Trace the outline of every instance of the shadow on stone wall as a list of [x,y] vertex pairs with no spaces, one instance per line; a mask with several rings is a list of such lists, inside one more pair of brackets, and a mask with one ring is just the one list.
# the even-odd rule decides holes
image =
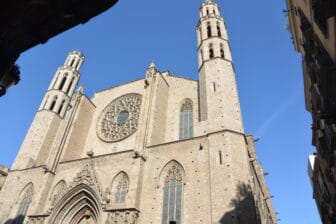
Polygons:
[[224,214],[220,221],[220,224],[259,224],[261,223],[257,217],[257,211],[255,205],[253,194],[250,186],[244,183],[240,183],[237,187],[236,196],[235,198],[231,200],[230,205],[235,208],[234,209]]
[[17,216],[15,219],[11,219],[7,220],[4,224],[22,224],[24,220],[25,217],[22,215]]

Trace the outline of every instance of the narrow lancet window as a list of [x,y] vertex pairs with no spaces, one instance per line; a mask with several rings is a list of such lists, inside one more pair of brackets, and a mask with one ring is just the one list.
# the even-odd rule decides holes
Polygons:
[[168,167],[168,172],[167,172],[164,180],[163,197],[163,207],[162,220],[162,224],[170,224],[172,223],[181,224],[182,214],[182,207],[183,185],[183,171],[181,167],[175,161]]
[[221,32],[220,25],[221,24],[217,23],[217,33],[218,37],[221,37]]
[[214,53],[213,46],[211,43],[209,46],[209,57],[210,59],[214,58]]
[[180,119],[179,138],[180,140],[185,139],[192,138],[193,136],[193,104],[191,100],[189,99],[187,99],[182,105],[180,111]]
[[74,77],[73,77],[70,83],[66,92],[68,95],[69,93],[74,81]]
[[220,149],[219,154],[219,164],[222,165],[223,161],[222,155],[222,151]]
[[57,96],[55,96],[50,106],[49,110],[51,110],[51,112],[54,108],[56,104],[57,98]]
[[73,66],[75,60],[73,59],[72,58],[70,65],[71,66]]
[[220,44],[220,52],[221,58],[225,59],[223,58],[225,58],[224,52],[224,49],[223,44]]
[[62,80],[60,85],[59,90],[63,91],[62,90],[65,84],[67,77],[67,75],[65,75]]
[[64,106],[65,102],[65,100],[63,100],[59,108],[58,113],[60,115]]
[[115,194],[115,198],[114,202],[117,203],[124,203],[125,201],[128,190],[129,183],[129,179],[127,175],[123,172],[120,172],[116,177],[114,181],[113,187],[114,187]]
[[212,36],[211,27],[210,22],[208,22],[207,25],[207,36],[210,37]]
[[23,224],[23,222],[26,216],[27,211],[32,200],[34,188],[33,190],[33,184],[29,184],[24,191],[22,196],[20,198],[21,202],[20,200],[19,208],[17,212],[16,218],[14,219],[12,223],[15,224]]

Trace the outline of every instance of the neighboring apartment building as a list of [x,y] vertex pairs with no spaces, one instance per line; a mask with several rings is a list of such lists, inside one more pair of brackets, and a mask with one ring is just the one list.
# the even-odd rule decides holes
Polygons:
[[4,185],[6,178],[8,174],[8,170],[9,171],[7,167],[0,165],[0,192],[1,190],[3,185]]
[[295,49],[302,54],[302,60],[306,109],[311,113],[313,121],[312,128],[312,143],[316,148],[316,155],[314,163],[310,160],[309,164],[314,164],[312,173],[313,191],[313,197],[315,198],[323,223],[336,224],[336,176],[335,172],[336,158],[336,0],[287,0],[290,30],[292,34]]

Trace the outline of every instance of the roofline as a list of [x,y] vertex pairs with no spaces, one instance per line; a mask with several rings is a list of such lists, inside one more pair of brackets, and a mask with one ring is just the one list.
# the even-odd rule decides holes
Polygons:
[[146,79],[145,78],[142,78],[138,79],[124,83],[116,85],[116,86],[109,87],[98,91],[94,92],[94,95],[101,92],[112,89],[119,87],[123,85],[129,84],[135,82],[142,80]]
[[[119,87],[123,85],[129,84],[135,82],[142,80],[145,80],[145,78],[140,78],[138,79],[124,83],[119,84],[115,86],[110,87],[94,92],[94,95],[101,92],[112,89]],[[187,78],[181,76],[173,75],[169,72],[169,70],[161,72],[158,72],[162,74],[167,73],[169,74],[169,76],[176,78],[187,80],[197,82],[199,81],[197,79]]]

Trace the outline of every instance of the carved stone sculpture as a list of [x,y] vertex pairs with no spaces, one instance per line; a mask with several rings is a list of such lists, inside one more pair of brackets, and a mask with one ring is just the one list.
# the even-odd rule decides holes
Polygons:
[[105,224],[136,224],[136,221],[138,217],[138,211],[137,211],[133,209],[128,209],[126,210],[118,210],[110,211],[106,220]]

